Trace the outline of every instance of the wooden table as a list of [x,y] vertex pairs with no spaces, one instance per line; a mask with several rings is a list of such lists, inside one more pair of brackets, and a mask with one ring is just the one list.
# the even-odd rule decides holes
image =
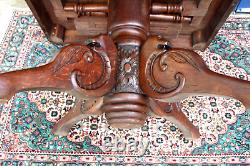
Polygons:
[[70,0],[26,0],[34,15],[47,36],[53,43],[70,44],[64,47],[52,62],[40,67],[0,74],[0,96],[2,100],[8,100],[14,93],[24,90],[55,90],[64,91],[75,96],[77,100],[74,108],[67,113],[54,127],[53,133],[66,136],[72,125],[89,115],[98,115],[105,113],[108,123],[113,127],[129,129],[143,126],[147,116],[164,117],[176,124],[183,133],[185,137],[194,139],[200,137],[199,130],[187,118],[181,111],[179,107],[179,101],[191,95],[213,95],[233,97],[240,100],[246,107],[250,107],[250,82],[218,74],[209,70],[199,55],[192,50],[204,50],[208,45],[239,0],[131,0],[82,0],[78,1]]

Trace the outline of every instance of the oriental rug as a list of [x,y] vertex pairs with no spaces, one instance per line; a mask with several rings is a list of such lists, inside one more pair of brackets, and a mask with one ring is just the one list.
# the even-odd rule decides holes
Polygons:
[[[63,117],[74,104],[75,98],[65,93],[44,91],[19,92],[7,103],[0,105],[0,165],[32,165],[36,166],[65,165],[118,165],[135,164],[139,165],[166,164],[250,164],[250,113],[238,100],[218,97],[193,96],[181,101],[182,110],[193,123],[200,128],[201,138],[194,141],[185,139],[179,129],[173,124],[162,118],[148,118],[144,127],[131,130],[122,130],[111,128],[106,122],[105,116],[97,117],[91,116],[74,125],[67,137],[60,137],[53,135],[51,131],[53,124]],[[62,46],[53,44],[47,40],[31,12],[15,11],[4,38],[0,46],[0,71],[5,72],[35,67],[48,63]],[[241,79],[250,80],[250,17],[235,15],[231,15],[205,52],[199,52],[210,69],[217,72]]]

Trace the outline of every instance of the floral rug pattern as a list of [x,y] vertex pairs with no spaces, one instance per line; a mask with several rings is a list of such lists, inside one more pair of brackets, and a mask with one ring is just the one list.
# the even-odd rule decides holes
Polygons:
[[[163,118],[148,118],[143,128],[130,130],[120,130],[111,128],[106,122],[105,116],[95,117],[89,117],[74,125],[67,137],[59,137],[52,134],[51,130],[53,126],[74,104],[75,98],[65,93],[42,91],[22,92],[16,94],[8,103],[0,105],[0,164],[5,165],[52,165],[56,163],[60,165],[86,165],[82,163],[157,164],[163,163],[170,164],[192,164],[201,163],[218,164],[229,163],[233,164],[250,163],[250,111],[246,111],[245,107],[237,100],[218,97],[212,97],[196,96],[187,98],[181,102],[182,110],[194,125],[198,126],[202,137],[196,141],[187,140],[176,126]],[[35,67],[50,62],[62,46],[52,44],[45,37],[38,24],[30,12],[16,11],[14,14],[5,37],[0,46],[0,71],[5,72]],[[250,17],[239,17],[232,15],[227,21],[205,52],[198,52],[211,70],[241,79],[250,80]]]

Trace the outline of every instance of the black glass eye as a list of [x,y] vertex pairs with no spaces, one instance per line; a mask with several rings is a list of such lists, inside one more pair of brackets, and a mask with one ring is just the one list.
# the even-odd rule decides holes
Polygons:
[[171,49],[171,46],[170,46],[166,44],[158,44],[157,48],[160,49],[164,50],[168,50]]
[[95,41],[93,41],[89,43],[88,42],[87,46],[92,47],[99,47],[97,48],[101,47],[100,43]]

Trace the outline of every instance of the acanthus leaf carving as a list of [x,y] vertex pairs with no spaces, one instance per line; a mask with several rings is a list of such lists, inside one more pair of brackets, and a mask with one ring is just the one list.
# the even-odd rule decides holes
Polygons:
[[84,54],[85,51],[87,51],[87,47],[86,46],[76,45],[71,45],[64,48],[62,53],[61,53],[60,57],[56,58],[55,60],[55,64],[53,68],[53,70],[55,74],[59,72],[65,67],[68,65],[77,63],[81,61],[81,54]]

